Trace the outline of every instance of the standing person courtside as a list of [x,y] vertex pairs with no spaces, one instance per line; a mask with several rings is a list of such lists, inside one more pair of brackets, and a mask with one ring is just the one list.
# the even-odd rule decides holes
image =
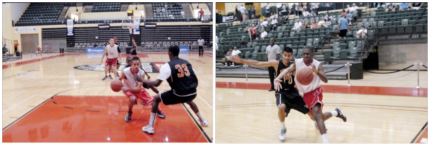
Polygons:
[[18,45],[20,45],[16,42],[15,42],[14,46],[14,50],[17,57],[18,55],[17,50],[18,52]]
[[[275,40],[274,38],[270,38],[270,45],[266,47],[266,61],[270,61],[274,60],[279,61],[280,57],[280,52],[281,54],[280,48],[279,46],[275,44]],[[269,74],[271,85],[271,89],[270,87],[269,91],[274,91],[274,85],[273,81],[276,73],[274,67],[268,67]]]
[[202,9],[202,7],[200,11],[199,10],[200,17],[200,21],[202,21],[204,12]]
[[203,40],[201,36],[199,40],[198,38],[198,42],[197,40],[199,47],[199,56],[203,56],[203,50],[204,42],[204,38]]

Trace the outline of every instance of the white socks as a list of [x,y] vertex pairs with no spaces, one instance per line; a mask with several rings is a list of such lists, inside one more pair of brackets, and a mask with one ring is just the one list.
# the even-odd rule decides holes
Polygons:
[[156,113],[153,113],[151,112],[149,125],[152,127],[154,127],[155,119]]
[[321,135],[323,143],[329,143],[327,136],[327,134],[323,134]]
[[201,122],[203,119],[202,114],[201,116],[200,112],[196,113],[196,114]]
[[330,114],[331,112],[332,116],[336,117],[338,114],[338,112],[336,111],[331,111]]
[[281,122],[281,127],[282,129],[286,129],[284,122]]

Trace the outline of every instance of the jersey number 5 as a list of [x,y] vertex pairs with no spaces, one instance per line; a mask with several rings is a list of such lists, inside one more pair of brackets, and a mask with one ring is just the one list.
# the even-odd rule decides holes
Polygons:
[[175,69],[177,69],[179,73],[177,74],[178,78],[181,78],[185,76],[183,75],[188,76],[190,75],[190,73],[188,69],[186,64],[182,64],[182,65],[177,64],[176,66],[175,64]]

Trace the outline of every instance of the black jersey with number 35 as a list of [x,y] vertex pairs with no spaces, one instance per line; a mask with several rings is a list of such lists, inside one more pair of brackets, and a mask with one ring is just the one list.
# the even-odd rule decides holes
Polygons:
[[191,65],[188,61],[178,58],[173,58],[172,60],[168,62],[169,65],[171,69],[171,78],[167,80],[170,86],[174,91],[176,94],[181,95],[185,95],[189,94],[196,93],[196,89],[198,85],[198,81],[193,69]]

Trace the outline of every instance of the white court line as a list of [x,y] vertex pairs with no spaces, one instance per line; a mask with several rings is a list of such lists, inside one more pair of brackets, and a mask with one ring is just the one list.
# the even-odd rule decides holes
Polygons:
[[26,100],[21,101],[20,103],[16,104],[13,106],[3,111],[3,113],[4,113],[10,110],[19,105],[28,100],[33,98],[34,97],[36,96],[34,95],[32,96],[31,97],[26,99]]
[[422,138],[420,142],[421,143],[428,143],[428,139],[426,138]]
[[212,104],[211,106],[205,99],[204,99],[200,96],[197,96],[205,103],[213,110]]

